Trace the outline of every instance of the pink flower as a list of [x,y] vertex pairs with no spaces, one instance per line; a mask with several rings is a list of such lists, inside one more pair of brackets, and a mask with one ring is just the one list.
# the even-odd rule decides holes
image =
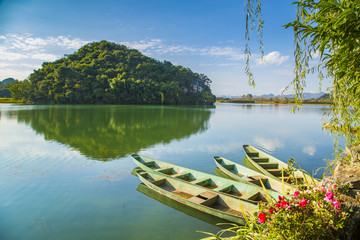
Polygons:
[[300,194],[300,190],[299,192],[298,190],[294,192],[294,196],[298,196]]
[[261,223],[265,223],[266,219],[266,214],[261,212],[260,214],[259,212],[258,218],[259,218],[258,222]]
[[281,197],[282,196],[278,196],[279,202],[285,199],[285,196]]
[[289,202],[285,201],[281,201],[280,203],[280,207],[284,208],[288,206],[289,206]]
[[336,190],[337,186],[337,184],[334,184],[330,187],[334,190]]
[[270,207],[269,212],[270,214],[274,213],[276,209],[272,207]]
[[298,206],[302,208],[305,208],[306,206],[310,201],[309,201],[304,198],[299,202]]
[[330,191],[326,193],[325,196],[324,200],[328,202],[331,202],[333,197],[333,193]]
[[340,204],[337,200],[333,200],[333,206],[335,209],[340,208]]

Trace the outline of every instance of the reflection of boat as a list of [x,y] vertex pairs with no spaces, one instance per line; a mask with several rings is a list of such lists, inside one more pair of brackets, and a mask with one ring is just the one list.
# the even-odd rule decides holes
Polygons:
[[282,181],[290,183],[291,179],[295,180],[299,182],[317,183],[317,181],[309,175],[299,170],[295,170],[291,176],[286,172],[289,166],[285,163],[274,157],[256,148],[249,145],[243,145],[244,150],[246,155],[246,159],[244,159],[244,164],[248,165],[255,170],[269,177],[278,181],[282,182]]
[[215,156],[214,160],[219,170],[220,170],[229,178],[239,181],[247,181],[255,184],[262,187],[262,184],[268,189],[274,190],[278,192],[283,192],[283,191],[291,188],[291,186],[285,183],[283,184],[279,181],[275,180],[255,171],[236,163],[221,157]]
[[199,185],[189,183],[176,178],[169,177],[163,174],[156,172],[146,172],[138,169],[137,174],[140,180],[147,186],[163,196],[171,199],[186,206],[227,221],[242,225],[246,223],[241,207],[248,212],[252,212],[257,210],[257,205],[253,203],[240,199],[234,198],[226,194],[219,192],[210,191]]
[[[266,201],[265,193],[264,193],[262,188],[252,183],[246,181],[242,182],[235,181],[194,170],[157,160],[147,157],[138,155],[137,153],[132,155],[134,161],[139,167],[148,172],[155,172],[164,176],[174,178],[179,180],[179,179],[192,185],[201,186],[202,188],[212,192],[220,192],[234,198],[240,198],[244,200],[253,202]],[[276,198],[280,194],[276,192],[269,190],[268,192],[271,197]]]
[[[155,200],[172,208],[188,215],[192,217],[194,217],[200,220],[208,223],[212,225],[215,225],[222,228],[227,228],[231,227],[231,222],[224,220],[212,215],[206,214],[204,212],[191,208],[187,207],[187,206],[182,204],[177,201],[160,194],[152,189],[148,187],[144,184],[142,183],[141,182],[137,188],[137,191]],[[217,223],[221,223],[220,225]]]

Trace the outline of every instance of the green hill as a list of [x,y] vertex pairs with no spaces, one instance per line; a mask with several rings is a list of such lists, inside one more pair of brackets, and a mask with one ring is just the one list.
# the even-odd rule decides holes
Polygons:
[[74,53],[51,63],[47,62],[43,63],[41,68],[30,75],[29,79],[19,82],[14,86],[10,88],[14,98],[37,103],[82,104],[195,104],[211,104],[215,103],[215,97],[211,92],[210,85],[211,81],[203,74],[194,73],[188,68],[174,65],[167,61],[162,62],[148,57],[133,49],[129,49],[125,46],[104,41],[87,44]]
[[11,98],[11,93],[9,89],[8,90],[8,85],[4,85],[7,84],[11,84],[15,82],[15,79],[11,78],[6,78],[8,79],[5,79],[1,81],[0,82],[0,98]]

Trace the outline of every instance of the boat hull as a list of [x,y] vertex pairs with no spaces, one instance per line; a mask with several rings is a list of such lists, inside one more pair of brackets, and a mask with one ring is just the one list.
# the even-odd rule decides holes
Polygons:
[[[258,203],[259,201],[266,202],[267,198],[266,194],[261,187],[250,182],[244,181],[236,181],[193,170],[147,157],[134,154],[132,156],[134,161],[139,167],[148,172],[161,174],[165,177],[169,177],[183,181],[193,185],[199,186],[214,192],[221,192],[222,194],[226,194],[234,198],[240,198],[246,201]],[[268,194],[271,198],[277,199],[280,193],[270,190],[269,189]]]
[[214,194],[203,189],[192,186],[189,184],[167,177],[162,176],[161,174],[151,173],[140,170],[137,173],[139,178],[147,187],[152,189],[163,196],[191,208],[227,221],[241,225],[246,223],[240,208],[232,208],[229,206],[234,206],[242,204],[244,208],[251,212],[257,209],[257,205],[233,199],[221,194]]
[[289,167],[287,164],[276,158],[256,148],[249,145],[243,145],[244,150],[246,155],[246,164],[243,165],[246,165],[264,175],[275,180],[289,184],[291,179],[298,181],[304,182],[310,184],[318,184],[318,181],[307,174],[299,170],[295,170],[292,176],[288,176],[286,171]]
[[284,184],[265,175],[261,173],[255,171],[236,163],[222,157],[216,156],[214,160],[218,168],[227,176],[232,179],[237,181],[247,179],[247,181],[251,182],[261,187],[282,193],[287,190],[291,188],[291,186],[285,183]]

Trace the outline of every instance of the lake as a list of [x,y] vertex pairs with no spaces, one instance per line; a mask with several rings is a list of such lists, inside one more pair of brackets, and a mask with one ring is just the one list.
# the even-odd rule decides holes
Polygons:
[[8,240],[77,239],[197,239],[207,236],[196,231],[216,233],[220,228],[184,213],[159,202],[137,190],[141,180],[130,174],[135,166],[129,154],[136,153],[212,174],[215,167],[213,156],[221,156],[239,163],[245,156],[242,148],[242,144],[250,144],[284,161],[293,158],[306,170],[310,173],[325,165],[324,159],[330,159],[334,150],[332,137],[322,130],[322,106],[303,105],[302,113],[290,114],[291,105],[245,104],[219,104],[214,108],[157,106],[115,105],[106,106],[72,105],[24,105],[0,104],[0,239]]

